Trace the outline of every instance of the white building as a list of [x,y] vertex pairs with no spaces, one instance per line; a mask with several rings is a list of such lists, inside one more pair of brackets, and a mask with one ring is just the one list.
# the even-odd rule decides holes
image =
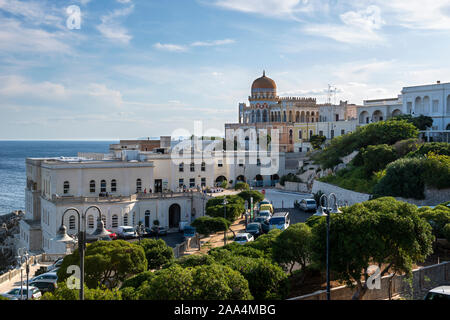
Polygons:
[[365,100],[362,106],[358,107],[358,116],[359,124],[362,125],[385,120],[402,114],[403,104],[401,94],[397,98],[393,98],[370,100]]
[[403,101],[402,109],[404,114],[410,114],[414,116],[425,115],[433,118],[433,125],[432,130],[437,131],[450,130],[450,83],[441,83],[439,81],[435,84],[425,85],[408,87],[404,87],[402,91]]
[[[100,208],[105,228],[114,231],[121,225],[136,226],[140,220],[147,227],[151,227],[156,219],[163,226],[176,231],[181,222],[191,223],[197,217],[204,215],[204,206],[208,198],[205,194],[199,191],[203,187],[211,187],[225,180],[229,182],[245,181],[254,186],[264,186],[275,185],[284,171],[284,153],[277,154],[271,157],[261,154],[256,155],[252,164],[250,152],[216,151],[172,156],[173,152],[167,153],[145,152],[137,150],[121,150],[108,155],[92,154],[88,157],[31,159],[26,159],[27,185],[25,191],[26,213],[20,224],[20,245],[33,252],[61,253],[66,251],[65,245],[52,241],[61,225],[64,212],[69,208],[75,208],[86,214],[87,234],[91,233],[95,230],[98,211],[90,206],[94,205]],[[76,212],[72,210],[65,213],[63,223],[67,228],[68,233],[72,235],[78,233],[78,220]],[[268,160],[275,168],[272,174],[264,174],[264,166]],[[189,192],[182,192],[187,189],[196,189]]]

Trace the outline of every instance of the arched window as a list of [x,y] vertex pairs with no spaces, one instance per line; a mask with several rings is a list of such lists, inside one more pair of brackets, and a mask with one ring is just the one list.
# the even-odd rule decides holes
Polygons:
[[89,215],[88,220],[88,227],[89,229],[93,229],[94,227],[94,217],[93,215]]
[[142,192],[142,183],[141,179],[137,179],[136,182],[136,192],[138,193]]
[[75,230],[75,217],[73,214],[71,217],[70,215],[69,222],[69,230]]
[[106,192],[106,182],[105,180],[101,180],[101,188],[100,192]]
[[116,192],[117,190],[117,183],[115,179],[114,179],[112,180],[111,181],[111,192]]
[[425,96],[423,100],[423,113],[426,114],[430,113],[431,109],[430,111],[430,98],[427,96]]
[[115,213],[112,217],[112,228],[117,228],[118,226],[118,217]]
[[92,180],[90,182],[90,193],[94,193],[96,192],[95,189],[96,189],[95,182],[96,181]]
[[419,97],[418,96],[415,100],[415,114],[418,114],[419,115],[423,113],[423,108],[422,99]]
[[70,185],[68,181],[64,181],[63,188],[63,190],[64,194],[68,194],[69,193]]
[[123,218],[123,222],[124,226],[128,226],[128,213],[125,213]]

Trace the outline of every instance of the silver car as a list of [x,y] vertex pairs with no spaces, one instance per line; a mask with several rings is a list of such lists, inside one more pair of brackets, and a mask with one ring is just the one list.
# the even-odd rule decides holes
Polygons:
[[316,211],[317,209],[317,205],[315,200],[313,199],[304,199],[300,201],[300,209],[306,212],[312,211]]

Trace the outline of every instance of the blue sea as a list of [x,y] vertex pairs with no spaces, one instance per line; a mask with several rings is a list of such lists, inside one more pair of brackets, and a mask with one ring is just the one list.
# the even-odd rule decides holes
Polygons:
[[119,142],[115,141],[0,141],[0,215],[9,213],[16,210],[25,210],[24,197],[24,191],[26,184],[26,174],[25,159],[28,157],[54,157],[63,156],[68,157],[73,156],[77,156],[78,152],[85,152],[108,153],[110,144]]

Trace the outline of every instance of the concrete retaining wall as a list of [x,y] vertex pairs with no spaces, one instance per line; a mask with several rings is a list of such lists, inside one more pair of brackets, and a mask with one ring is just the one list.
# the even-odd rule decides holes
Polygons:
[[424,200],[409,199],[398,197],[395,198],[400,201],[404,201],[419,206],[435,206],[441,203],[448,201],[450,201],[450,189],[440,189],[426,188],[424,192],[425,196]]
[[284,190],[289,191],[305,193],[309,193],[309,191],[306,183],[288,182],[287,180],[285,183]]
[[[394,276],[392,283],[391,290],[392,296],[399,295],[407,299],[412,299],[419,300],[423,299],[427,292],[431,289],[438,286],[450,284],[450,262],[443,263],[413,270],[412,280],[408,281],[405,276]],[[386,276],[381,279],[381,288],[370,290],[364,295],[363,300],[380,300],[389,299],[389,282],[390,276]],[[354,292],[354,290],[345,286],[334,288],[331,289],[331,300],[351,300]],[[290,300],[326,300],[326,289],[309,294],[289,299]]]
[[341,188],[337,186],[315,180],[312,187],[312,193],[317,193],[319,190],[326,194],[335,193],[339,202],[345,203],[345,202],[349,205],[366,201],[370,199],[370,195],[349,190]]

